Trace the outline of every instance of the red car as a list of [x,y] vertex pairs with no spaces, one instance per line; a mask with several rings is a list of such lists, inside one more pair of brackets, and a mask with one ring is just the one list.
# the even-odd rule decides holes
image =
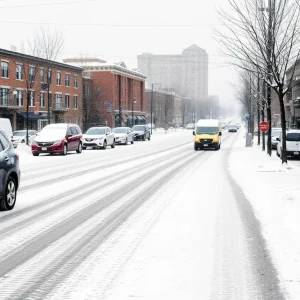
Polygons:
[[75,151],[78,153],[82,153],[82,134],[81,130],[79,126],[75,124],[70,124],[61,123],[57,124],[50,124],[45,126],[37,135],[33,141],[31,146],[32,154],[37,157],[41,153],[48,153],[52,154],[56,153],[66,155],[68,151]]

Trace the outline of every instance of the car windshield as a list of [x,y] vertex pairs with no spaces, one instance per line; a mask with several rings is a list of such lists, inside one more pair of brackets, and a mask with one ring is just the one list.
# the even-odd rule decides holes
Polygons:
[[135,125],[135,127],[134,125],[132,129],[135,131],[144,131],[145,129],[145,127],[143,126]]
[[232,128],[237,128],[237,125],[230,125],[227,127]]
[[105,128],[91,128],[87,130],[86,133],[88,135],[101,135],[105,134]]
[[196,133],[199,134],[217,134],[218,130],[218,127],[214,127],[208,126],[210,127],[206,126],[208,127],[202,126],[197,126]]
[[25,136],[26,135],[26,131],[16,131],[18,132],[13,132],[13,136]]
[[118,127],[120,128],[113,128],[113,132],[116,133],[126,133],[127,132],[127,128],[123,127]]
[[279,137],[281,132],[280,130],[279,130],[272,131],[272,135],[271,133],[272,137]]
[[45,127],[41,130],[40,135],[54,135],[52,134],[56,135],[60,135],[62,136],[66,134],[66,128],[64,127]]
[[299,142],[300,140],[300,133],[287,133],[287,135],[286,140],[289,141],[295,141]]

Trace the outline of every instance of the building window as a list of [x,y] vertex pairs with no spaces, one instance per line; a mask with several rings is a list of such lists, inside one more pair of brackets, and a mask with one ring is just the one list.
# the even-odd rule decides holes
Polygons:
[[40,69],[40,83],[44,83],[45,79],[44,73],[45,75],[44,70],[45,69]]
[[40,94],[40,107],[45,107],[45,95],[42,91]]
[[49,70],[47,72],[47,83],[50,84],[52,83],[52,72],[53,71]]
[[66,74],[65,81],[65,86],[68,87],[70,86],[70,74]]
[[55,107],[56,109],[60,109],[63,108],[62,101],[62,94],[56,94],[55,97]]
[[7,62],[1,61],[1,77],[6,78],[10,77],[9,76],[9,63]]
[[61,72],[57,72],[56,85],[60,86],[61,84]]
[[78,109],[78,96],[76,95],[74,95],[74,104],[73,102],[74,109]]
[[70,106],[70,96],[69,95],[65,95],[65,108],[68,108],[69,110]]
[[79,124],[78,119],[79,118],[74,118],[74,123],[78,125]]
[[34,81],[35,73],[35,68],[31,66],[29,66],[29,79],[30,81]]
[[16,96],[16,105],[20,107],[24,106],[23,105],[23,92],[18,90]]
[[35,105],[35,92],[34,91],[30,91],[30,98],[29,105],[30,107],[34,107]]
[[9,89],[7,88],[0,88],[0,105],[3,106],[8,106],[9,100]]
[[74,75],[74,87],[77,88],[78,88],[78,76],[76,75]]
[[21,64],[16,64],[16,79],[18,80],[22,80],[23,78],[23,65]]

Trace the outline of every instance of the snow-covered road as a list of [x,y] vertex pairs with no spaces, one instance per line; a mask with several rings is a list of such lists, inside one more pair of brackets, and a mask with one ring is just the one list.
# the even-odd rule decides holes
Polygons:
[[215,300],[252,299],[284,299],[279,288],[276,271],[273,266],[260,231],[260,227],[247,200],[228,172],[228,155],[237,136],[224,133],[221,151],[194,151],[191,131],[179,131],[166,133],[160,132],[154,133],[151,140],[105,150],[87,150],[80,154],[69,154],[65,157],[45,155],[33,157],[25,147],[19,149],[21,164],[22,178],[16,206],[12,212],[0,213],[0,299],[134,299],[210,299]]

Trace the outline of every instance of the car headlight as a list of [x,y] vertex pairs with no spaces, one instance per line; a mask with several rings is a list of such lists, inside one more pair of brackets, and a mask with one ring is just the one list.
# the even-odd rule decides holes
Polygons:
[[61,143],[61,140],[56,140],[58,141],[54,141],[53,144],[53,145],[57,145]]
[[100,141],[101,140],[103,140],[103,137],[99,137],[101,138],[96,139]]

